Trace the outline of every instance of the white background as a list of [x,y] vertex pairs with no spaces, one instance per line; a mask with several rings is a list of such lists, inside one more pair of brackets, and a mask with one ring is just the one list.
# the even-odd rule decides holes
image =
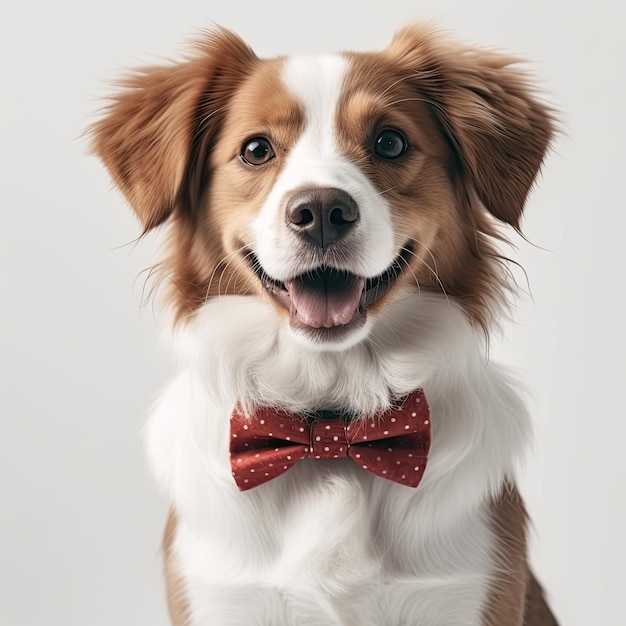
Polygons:
[[382,48],[398,26],[410,20],[432,18],[462,39],[514,51],[529,59],[546,99],[562,110],[563,130],[530,200],[523,226],[530,243],[516,236],[516,256],[527,272],[533,297],[520,298],[516,324],[508,324],[504,339],[494,338],[493,357],[515,364],[533,395],[531,409],[536,422],[536,442],[522,475],[522,486],[533,521],[533,560],[563,626],[618,626],[626,624],[624,604],[626,504],[623,460],[625,439],[624,228],[626,23],[618,3],[484,0],[297,2],[159,2],[110,0],[97,5],[77,0],[33,1],[0,8],[0,250],[1,254],[0,573],[0,625],[5,626],[165,626],[166,620],[160,570],[159,542],[166,509],[145,468],[139,435],[151,401],[166,380],[172,366],[158,348],[159,316],[141,305],[143,279],[138,273],[154,261],[158,238],[150,237],[134,245],[139,226],[97,161],[88,156],[82,130],[94,120],[112,79],[131,66],[181,54],[185,40],[213,21],[238,31],[260,55]]

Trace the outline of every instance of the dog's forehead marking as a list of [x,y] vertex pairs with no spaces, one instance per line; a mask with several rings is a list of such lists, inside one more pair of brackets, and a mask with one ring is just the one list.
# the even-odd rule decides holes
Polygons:
[[314,133],[316,142],[319,148],[335,152],[334,134],[335,120],[339,101],[349,63],[347,59],[339,55],[324,55],[322,56],[295,56],[288,59],[282,71],[282,79],[289,92],[297,99],[304,109],[307,131]]

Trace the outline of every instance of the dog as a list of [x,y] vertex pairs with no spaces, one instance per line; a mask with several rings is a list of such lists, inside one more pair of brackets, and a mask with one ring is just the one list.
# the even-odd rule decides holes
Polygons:
[[169,236],[158,271],[169,287],[163,304],[171,317],[171,340],[179,372],[157,402],[146,429],[147,455],[157,480],[172,505],[163,540],[170,621],[176,626],[418,626],[551,626],[557,623],[527,559],[527,516],[515,482],[515,470],[529,438],[529,418],[513,374],[487,359],[490,330],[500,321],[514,286],[498,244],[509,226],[519,232],[523,209],[554,135],[556,119],[514,57],[457,42],[430,27],[413,24],[398,30],[386,50],[307,57],[260,58],[236,34],[218,27],[202,35],[185,61],[140,69],[127,77],[92,130],[93,148],[136,213],[145,233],[164,224]]

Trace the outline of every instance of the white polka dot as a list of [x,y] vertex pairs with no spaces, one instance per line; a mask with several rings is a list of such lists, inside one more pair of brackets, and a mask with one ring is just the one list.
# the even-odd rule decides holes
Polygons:
[[331,428],[331,426],[330,425],[326,425],[325,428],[326,430],[330,430]]
[[282,424],[279,424],[279,428],[284,428],[284,424],[280,423]]
[[309,448],[307,446],[305,449],[304,447],[304,452],[308,453],[309,452]]
[[402,462],[398,460],[397,462],[396,460],[396,465],[400,465],[401,463]]
[[251,473],[255,473],[255,469],[251,468],[250,471]]
[[363,440],[366,440],[367,439],[367,435],[364,435],[363,438]]
[[334,441],[338,441],[338,436],[334,436],[333,439]]
[[316,460],[317,459],[320,459],[321,458],[320,455],[315,455]]
[[341,452],[343,452],[344,448],[342,447],[340,447],[339,450]]
[[264,421],[263,419],[258,422],[262,425],[266,424],[265,423],[265,419]]
[[430,424],[429,423],[429,420],[425,420],[424,423],[426,425]]
[[338,458],[338,455],[334,454],[336,455],[333,455],[333,458]]
[[389,451],[387,452],[393,452],[393,450],[390,446],[387,450]]
[[247,483],[250,481],[248,479],[243,479],[245,480],[242,482]]
[[405,425],[404,429],[407,430],[409,430],[410,426],[409,425]]
[[411,416],[414,417],[416,417],[416,412],[412,412]]
[[406,475],[402,475],[401,477],[403,480],[406,479]]
[[285,439],[288,441],[292,440],[291,439],[290,435],[289,437],[288,435]]
[[305,428],[304,430],[304,427],[300,427],[299,430],[299,432],[304,432]]
[[367,465],[363,465],[363,467],[362,465],[363,469],[367,469]]
[[249,447],[249,443],[245,443],[244,446],[245,447]]
[[232,438],[237,438],[237,434],[232,434]]
[[284,468],[282,469],[288,469],[288,466],[286,465],[282,467]]
[[320,441],[321,439],[321,437],[320,436],[316,436],[316,441]]
[[328,452],[330,448],[327,446],[325,448],[324,446],[324,451],[327,452]]
[[361,458],[361,455],[360,454],[356,454],[355,457],[357,458]]
[[287,460],[291,460],[293,458],[289,455],[285,458],[287,458]]
[[388,432],[390,431],[387,430],[383,431],[384,436],[385,435],[387,435],[390,433]]
[[278,452],[279,450],[279,448],[275,448],[274,451]]
[[393,423],[395,423],[397,421],[395,417],[392,417],[390,421]]
[[409,458],[413,458],[413,454],[411,453],[409,453],[408,456]]
[[266,472],[265,475],[266,477],[269,476],[269,473]]
[[421,402],[421,398],[417,397],[419,398],[416,398],[416,403],[420,403]]
[[273,436],[273,433],[271,432],[268,433],[269,436]]
[[419,466],[415,466],[414,470],[417,472],[420,469]]
[[269,467],[273,467],[274,466],[273,463],[269,463],[268,466]]
[[372,428],[375,428],[375,423],[373,423],[369,426]]
[[237,463],[242,463],[242,459],[240,457],[238,460],[237,458]]
[[257,453],[256,455],[255,453],[255,458],[259,458],[260,456],[261,455]]
[[248,430],[248,428],[249,428],[247,424],[244,424],[243,427],[244,430]]
[[386,472],[388,471],[384,470],[383,469],[382,474],[386,475],[388,473]]
[[381,457],[379,456],[377,456],[376,459],[377,461],[381,461]]

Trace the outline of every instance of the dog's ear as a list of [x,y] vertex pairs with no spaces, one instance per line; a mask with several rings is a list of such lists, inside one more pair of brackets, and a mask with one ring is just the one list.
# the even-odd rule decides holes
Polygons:
[[407,27],[396,34],[387,52],[410,72],[421,94],[429,103],[454,153],[454,167],[458,169],[464,184],[469,185],[489,212],[518,230],[521,216],[527,196],[538,173],[553,134],[554,120],[551,110],[536,99],[524,72],[518,68],[516,60],[497,53],[464,46],[445,40],[431,30],[415,27]]
[[204,167],[203,160],[219,128],[226,102],[236,86],[247,74],[257,58],[249,47],[233,33],[220,28],[197,43],[194,55],[179,63],[145,68],[135,72],[122,81],[120,93],[113,97],[104,117],[90,128],[93,152],[102,159],[113,179],[137,213],[146,232],[165,221],[180,204],[189,203],[189,195],[197,192]]

